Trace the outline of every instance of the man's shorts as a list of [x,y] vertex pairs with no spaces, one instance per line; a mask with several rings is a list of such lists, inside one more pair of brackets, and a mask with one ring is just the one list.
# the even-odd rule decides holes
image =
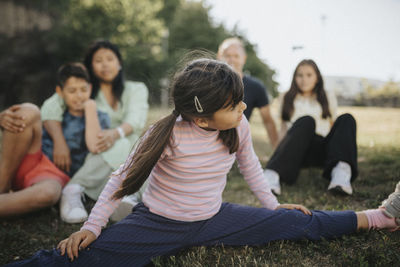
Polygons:
[[26,154],[19,165],[15,179],[13,181],[13,190],[20,190],[28,187],[34,184],[44,180],[54,180],[60,183],[62,187],[68,182],[70,178],[63,172],[59,169],[49,160],[47,156],[43,154],[41,150],[37,152],[32,154]]

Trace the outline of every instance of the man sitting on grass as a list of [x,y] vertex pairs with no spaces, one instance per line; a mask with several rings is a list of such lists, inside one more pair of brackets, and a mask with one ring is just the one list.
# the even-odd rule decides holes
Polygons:
[[[53,205],[60,199],[62,187],[70,180],[68,176],[56,167],[42,151],[42,126],[39,109],[34,104],[15,105],[0,113],[0,125],[3,130],[0,169],[0,217],[12,216],[30,212]],[[107,114],[98,115],[95,102],[89,98],[91,91],[88,74],[84,66],[78,63],[70,63],[60,67],[58,74],[58,83],[56,90],[63,98],[68,108],[64,117],[63,129],[71,133],[71,145],[78,144],[82,153],[88,154],[87,150],[96,151],[93,141],[100,130],[99,118],[105,128],[110,124]],[[43,148],[46,152],[51,143],[44,134],[43,139]],[[84,156],[74,162],[75,169],[83,164]],[[83,125],[78,128],[76,121],[82,121]]]

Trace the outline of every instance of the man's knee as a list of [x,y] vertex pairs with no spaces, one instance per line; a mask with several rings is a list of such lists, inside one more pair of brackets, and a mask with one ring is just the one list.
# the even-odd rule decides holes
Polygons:
[[21,103],[21,107],[17,112],[18,114],[23,116],[25,118],[27,126],[34,123],[40,121],[41,116],[40,115],[40,109],[35,105],[31,103],[23,103],[22,105]]
[[61,191],[62,189],[60,184],[56,181],[51,180],[47,180],[41,183],[43,184],[43,185],[40,191],[41,193],[36,196],[34,203],[35,201],[35,206],[39,208],[42,207],[46,207],[51,206],[58,202],[59,199],[61,195]]

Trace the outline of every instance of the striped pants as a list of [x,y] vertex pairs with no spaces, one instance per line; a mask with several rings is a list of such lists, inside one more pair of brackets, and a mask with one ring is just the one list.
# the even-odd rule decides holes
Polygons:
[[19,262],[15,262],[6,266],[143,266],[151,262],[152,258],[164,255],[172,255],[182,249],[194,246],[230,245],[234,246],[253,245],[262,245],[274,240],[297,240],[301,239],[316,240],[323,238],[330,239],[355,232],[357,227],[357,221],[356,214],[352,211],[312,211],[312,216],[306,215],[300,211],[283,209],[275,210],[270,210],[227,203],[223,203],[219,212],[209,219],[195,222],[187,222],[172,220],[152,213],[140,202],[134,209],[132,213],[120,222],[113,225],[103,231],[97,240],[92,243],[89,250],[79,252],[79,257],[71,263],[66,256],[61,256],[58,250],[43,250],[36,253],[32,258]]

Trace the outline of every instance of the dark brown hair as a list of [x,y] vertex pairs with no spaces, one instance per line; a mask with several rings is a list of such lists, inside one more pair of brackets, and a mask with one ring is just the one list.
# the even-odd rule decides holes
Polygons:
[[308,65],[313,68],[317,76],[317,82],[312,92],[315,93],[317,100],[320,104],[322,108],[322,118],[332,117],[329,109],[329,105],[324,87],[324,84],[322,76],[318,67],[314,61],[310,59],[305,59],[300,62],[297,66],[294,72],[290,88],[288,92],[284,96],[281,117],[283,121],[289,121],[292,115],[294,110],[294,106],[293,102],[297,94],[301,94],[302,92],[296,83],[295,79],[299,68],[304,65]]
[[[181,71],[176,74],[171,87],[173,100],[175,108],[172,113],[155,123],[139,143],[128,166],[125,168],[126,178],[123,182],[121,187],[112,197],[116,199],[120,198],[138,191],[150,174],[153,168],[167,145],[171,146],[171,135],[177,118],[180,114],[185,121],[191,121],[195,118],[207,118],[212,119],[215,112],[222,108],[230,106],[236,106],[243,98],[243,84],[241,79],[232,68],[225,63],[210,59],[198,59],[191,62]],[[239,145],[239,140],[236,129],[235,128],[219,132],[219,137],[228,148],[230,153],[236,152]],[[194,98],[197,97],[204,112],[198,112]]]
[[57,72],[57,85],[61,87],[62,90],[66,82],[70,77],[74,77],[82,79],[90,83],[90,80],[89,75],[86,68],[85,67],[82,63],[72,62],[71,63],[67,63],[60,66]]
[[121,68],[116,76],[112,82],[112,93],[115,98],[119,101],[121,101],[121,97],[124,89],[123,64],[122,56],[117,45],[114,44],[107,40],[96,40],[89,48],[86,54],[84,59],[84,63],[89,72],[90,77],[92,85],[92,89],[91,96],[94,99],[97,95],[100,89],[100,81],[98,77],[94,74],[92,61],[94,55],[98,50],[102,48],[111,50],[115,54],[119,61]]

